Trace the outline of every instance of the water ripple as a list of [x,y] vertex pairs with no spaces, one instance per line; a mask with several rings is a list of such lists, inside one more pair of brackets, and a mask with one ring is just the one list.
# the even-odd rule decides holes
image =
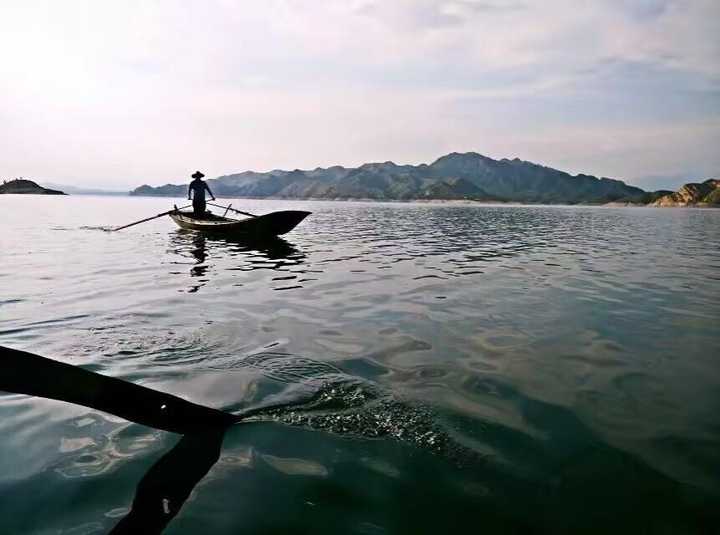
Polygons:
[[[75,197],[60,199],[26,198],[5,202],[0,270],[0,342],[180,395],[197,402],[238,412],[256,410],[256,418],[275,422],[237,428],[218,473],[196,497],[206,505],[177,519],[186,533],[203,529],[225,495],[223,510],[235,511],[248,501],[240,517],[275,518],[276,496],[299,483],[286,503],[318,503],[325,514],[336,504],[338,519],[381,508],[389,499],[409,517],[452,510],[454,502],[518,530],[587,531],[586,504],[600,500],[607,516],[591,523],[610,532],[630,506],[643,521],[635,531],[648,531],[659,523],[674,532],[717,509],[720,393],[718,319],[720,315],[720,211],[456,205],[405,203],[386,204],[243,200],[232,203],[258,213],[291,208],[314,212],[286,238],[263,243],[208,237],[176,229],[169,220],[156,220],[115,234],[97,231],[167,210],[167,199]],[[16,396],[0,397],[0,513],[23,533],[50,525],[67,530],[127,509],[130,486],[169,439],[82,411]],[[48,493],[73,499],[78,516],[67,519],[66,501],[47,509]],[[379,530],[385,520],[364,517],[353,525]],[[661,489],[650,509],[643,508],[647,488]],[[460,474],[440,464],[450,458],[468,467]],[[299,522],[313,506],[284,513]],[[95,510],[82,498],[92,495],[102,502]],[[522,503],[527,525],[519,521],[516,503]],[[242,477],[219,477],[243,469]]]

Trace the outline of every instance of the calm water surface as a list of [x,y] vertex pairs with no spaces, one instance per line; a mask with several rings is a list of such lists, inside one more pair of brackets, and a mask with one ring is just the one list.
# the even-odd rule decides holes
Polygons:
[[[314,213],[283,240],[259,244],[206,237],[177,229],[167,217],[114,234],[101,230],[169,209],[174,200],[145,198],[0,196],[0,344],[33,352],[231,412],[282,405],[226,432],[219,458],[166,529],[168,533],[280,533],[585,532],[700,533],[718,530],[720,503],[720,210],[629,209],[257,201],[232,200],[234,207],[259,213],[282,209],[305,209]],[[0,394],[0,533],[105,533],[127,513],[141,477],[180,437],[76,405],[13,394]]]

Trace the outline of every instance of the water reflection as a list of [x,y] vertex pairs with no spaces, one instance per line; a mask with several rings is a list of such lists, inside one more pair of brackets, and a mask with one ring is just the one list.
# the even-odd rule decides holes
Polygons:
[[290,266],[298,266],[304,262],[305,256],[292,244],[280,237],[268,237],[264,238],[236,236],[232,237],[210,236],[195,232],[181,229],[170,236],[170,250],[178,256],[192,259],[194,263],[190,269],[190,275],[193,281],[188,290],[189,293],[194,293],[207,284],[213,274],[252,271],[258,269],[268,269],[284,271]]
[[204,275],[208,268],[208,267],[205,263],[207,257],[206,240],[205,235],[197,234],[192,237],[192,247],[190,252],[196,260],[196,265],[192,267],[190,272],[192,277],[199,277]]
[[[651,472],[609,448],[611,443],[679,482],[710,488],[715,498],[699,508],[718,512],[717,374],[720,253],[716,246],[719,211],[540,207],[453,207],[343,203],[325,203],[288,238],[293,244],[278,256],[271,248],[172,230],[168,221],[139,231],[112,234],[86,230],[52,230],[53,226],[76,229],[80,211],[34,210],[44,221],[29,225],[21,213],[6,218],[0,276],[0,342],[52,355],[73,354],[81,363],[133,381],[157,381],[227,409],[248,401],[260,403],[276,392],[291,401],[297,385],[271,385],[245,370],[206,373],[226,358],[230,363],[262,348],[306,354],[376,383],[393,394],[426,401],[449,424],[453,437],[507,470],[488,483],[486,474],[466,471],[467,481],[444,467],[431,471],[422,462],[404,466],[405,453],[388,454],[388,441],[328,439],[329,434],[402,430],[405,437],[420,429],[405,411],[356,389],[338,390],[342,400],[370,399],[374,413],[339,410],[332,414],[301,414],[292,419],[332,433],[309,434],[284,426],[257,425],[249,438],[244,429],[225,435],[226,454],[241,437],[259,451],[283,458],[314,458],[329,468],[328,484],[347,492],[337,518],[356,518],[372,510],[378,526],[388,517],[446,519],[459,494],[482,494],[509,517],[497,530],[526,518],[529,531],[586,532],[589,524],[611,531],[614,510],[641,521],[671,517],[691,523],[699,517],[671,501],[674,491]],[[118,431],[112,420],[65,433],[62,416],[49,418],[42,402],[24,400],[20,409],[11,403],[2,403],[0,532],[28,533],[29,527],[68,524],[71,511],[78,518],[98,518],[87,485],[94,485],[106,508],[131,502],[130,482],[137,484],[149,455],[136,446],[170,449],[165,436],[130,425]],[[301,506],[317,486],[296,476],[271,479],[260,462],[257,470],[247,470],[197,495],[210,508],[196,508],[195,518],[213,532],[235,517],[236,532],[251,532],[249,514],[289,524],[328,526],[332,507]],[[401,476],[391,481],[357,478],[368,448],[377,448],[373,459],[391,464]],[[434,499],[441,479],[464,491],[446,492],[446,501],[407,500],[409,486]],[[47,470],[46,445],[54,446],[59,436],[67,440]],[[114,211],[132,210],[138,200],[112,199]],[[479,518],[467,531],[488,530],[487,515]],[[605,515],[605,524],[588,519],[588,509]],[[281,503],[298,505],[297,513],[276,510]],[[344,468],[334,462],[340,454],[349,459]],[[659,525],[657,531],[693,532]],[[278,499],[292,484],[298,493]],[[635,507],[640,497],[653,508]],[[376,496],[354,499],[366,489]],[[127,457],[126,472],[114,469]],[[295,438],[308,436],[302,449]],[[81,219],[92,218],[92,204]],[[195,286],[203,292],[184,295]]]
[[[609,532],[711,532],[719,518],[707,496],[664,475],[638,459],[602,441],[569,410],[536,400],[524,399],[523,416],[529,424],[548,430],[542,442],[533,442],[528,435],[490,422],[453,425],[477,430],[477,440],[494,449],[507,441],[505,462],[493,463],[474,454],[456,466],[463,472],[447,472],[450,467],[420,453],[423,449],[436,453],[463,453],[450,435],[436,435],[437,425],[423,411],[385,399],[375,388],[329,364],[287,354],[269,353],[246,359],[245,366],[261,369],[279,384],[316,384],[322,387],[309,402],[291,407],[281,402],[272,419],[334,434],[372,438],[387,436],[419,446],[417,459],[399,450],[393,463],[392,449],[373,450],[371,443],[348,443],[352,459],[360,458],[359,466],[338,460],[337,447],[317,453],[318,441],[305,442],[313,435],[294,435],[296,449],[275,448],[260,457],[273,471],[260,467],[244,475],[247,501],[265,493],[278,526],[285,529],[268,529],[267,510],[261,511],[262,525],[248,508],[225,515],[232,523],[244,522],[243,532],[287,532],[318,524],[319,518],[307,519],[312,510],[296,511],[291,504],[301,495],[305,504],[323,502],[316,514],[333,519],[333,507],[341,510],[340,526],[353,525],[346,512],[361,499],[387,528],[382,532],[435,533],[453,521],[460,531],[475,532],[479,517],[488,532]],[[241,418],[141,386],[28,353],[0,347],[0,390],[66,401],[117,415],[135,422],[184,435],[140,478],[130,510],[115,526],[111,533],[160,533],[173,520],[201,480],[219,460],[226,431]],[[466,385],[473,390],[494,390],[503,398],[520,397],[512,387],[488,380]],[[341,490],[349,479],[390,496],[389,501]],[[333,458],[334,481],[309,484],[308,478],[329,476],[330,470],[312,457]],[[516,470],[530,456],[541,481],[528,481],[526,473]],[[254,435],[261,451],[278,442],[278,435]],[[335,380],[335,388],[322,388],[327,380]],[[216,511],[230,511],[219,499]],[[324,526],[319,533],[342,531]]]

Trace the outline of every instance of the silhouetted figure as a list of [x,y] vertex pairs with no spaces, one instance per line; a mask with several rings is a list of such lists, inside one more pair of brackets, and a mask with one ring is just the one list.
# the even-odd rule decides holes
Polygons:
[[194,216],[201,219],[205,214],[206,210],[205,191],[209,193],[214,202],[215,197],[206,183],[202,179],[205,175],[199,171],[196,171],[192,176],[193,180],[190,184],[188,190],[188,199],[191,199],[191,192],[192,194]]

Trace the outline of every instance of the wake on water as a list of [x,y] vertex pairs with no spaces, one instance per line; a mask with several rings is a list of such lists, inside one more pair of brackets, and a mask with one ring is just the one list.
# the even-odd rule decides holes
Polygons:
[[401,400],[374,382],[348,374],[331,364],[287,353],[275,352],[262,352],[214,369],[249,369],[257,371],[263,376],[288,387],[280,393],[265,397],[260,404],[240,411],[244,421],[272,421],[329,432],[334,434],[360,438],[392,438],[451,459],[460,464],[481,460],[479,454],[455,441],[446,429],[442,427],[432,409],[424,405]]

